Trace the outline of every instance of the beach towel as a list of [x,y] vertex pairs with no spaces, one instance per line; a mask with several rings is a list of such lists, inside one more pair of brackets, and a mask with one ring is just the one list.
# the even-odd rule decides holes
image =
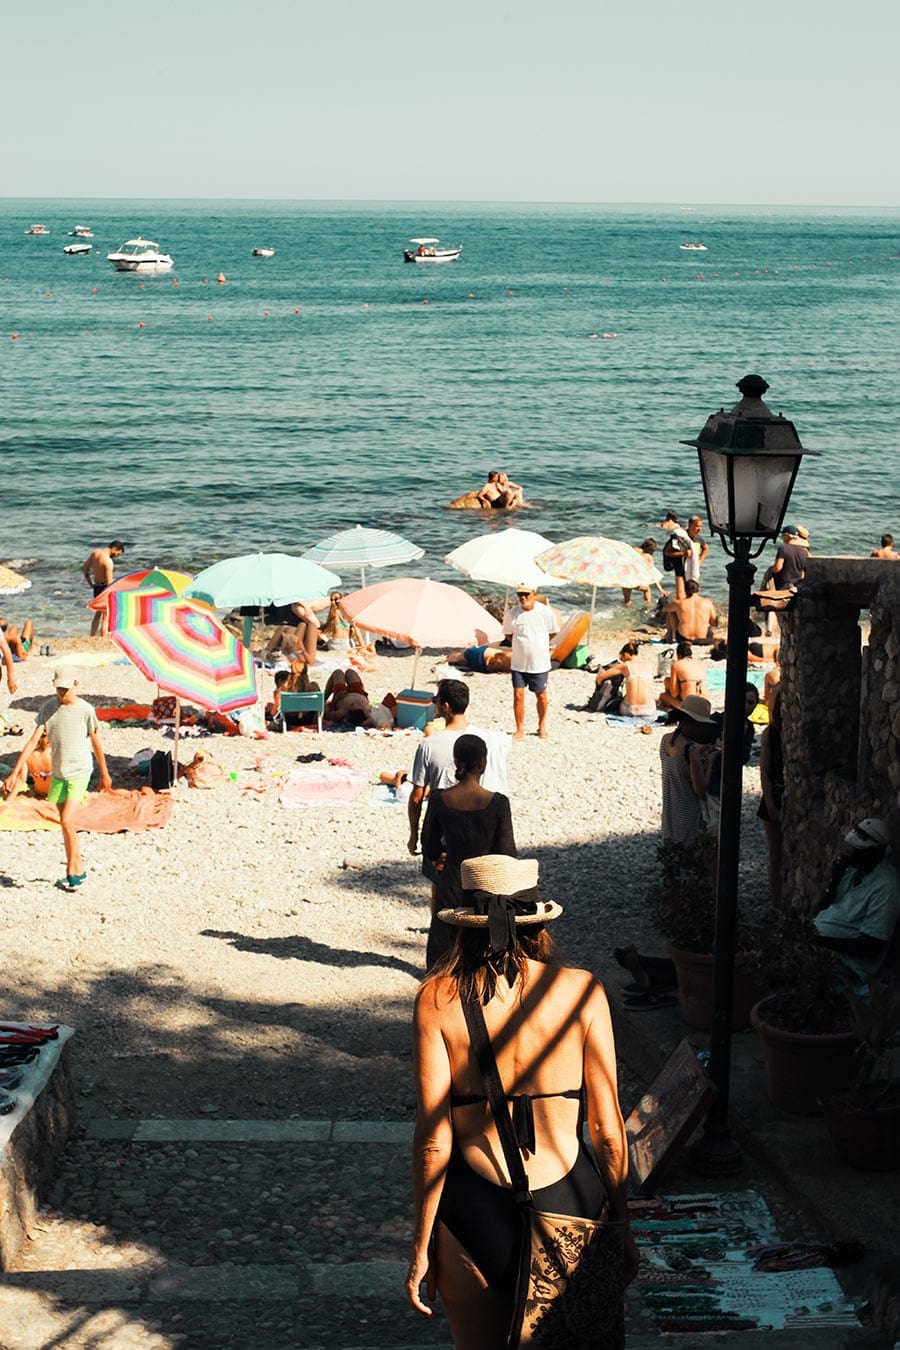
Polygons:
[[126,705],[94,708],[99,721],[110,723],[116,722],[135,725],[145,723],[151,716],[151,705],[130,704]]
[[348,804],[357,798],[366,786],[368,776],[352,768],[326,764],[318,765],[294,765],[280,792],[280,804],[287,809],[302,809],[315,807]]
[[[76,810],[74,818],[75,828],[80,832],[116,833],[126,831],[133,832],[165,827],[171,816],[174,802],[168,794],[157,794],[148,788],[138,790],[114,790],[108,793],[91,793]],[[20,794],[0,805],[0,830],[51,830],[59,828],[59,815],[57,807],[43,799]]]
[[404,783],[398,791],[387,784],[380,783],[373,788],[369,798],[369,805],[377,807],[401,807],[406,810],[412,790],[412,784]]
[[651,727],[665,722],[665,718],[642,716],[627,716],[618,714],[606,713],[606,725],[621,729],[634,729],[642,727]]
[[[726,672],[723,662],[722,666],[707,666],[705,670],[705,678],[708,691],[724,691],[726,682]],[[752,683],[761,691],[764,689],[765,669],[752,668],[747,670],[746,677],[747,682]]]

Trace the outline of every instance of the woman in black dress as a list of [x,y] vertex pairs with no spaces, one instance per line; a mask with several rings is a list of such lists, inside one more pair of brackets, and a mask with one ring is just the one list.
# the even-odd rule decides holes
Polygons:
[[437,917],[439,910],[460,907],[464,902],[459,868],[464,860],[489,854],[517,855],[509,799],[503,794],[490,792],[481,786],[480,779],[486,768],[487,748],[484,741],[476,735],[464,734],[455,741],[454,750],[457,784],[450,788],[432,791],[422,831],[422,856],[439,869],[439,879],[433,892],[431,921],[426,954],[428,970],[451,947],[456,935],[455,930]]

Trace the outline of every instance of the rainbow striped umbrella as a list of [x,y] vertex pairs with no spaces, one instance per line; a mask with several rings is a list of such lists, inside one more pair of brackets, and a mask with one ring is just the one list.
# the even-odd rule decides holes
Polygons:
[[174,758],[177,778],[180,702],[183,698],[203,708],[225,712],[258,702],[256,675],[250,651],[207,609],[173,595],[133,589],[109,594],[109,636],[148,679],[156,682],[161,689],[176,696]]
[[206,608],[169,594],[135,590],[114,592],[109,595],[109,635],[145,676],[167,691],[202,708],[228,711],[254,703],[258,696],[255,671],[249,651]]
[[134,590],[155,591],[160,594],[181,595],[192,579],[188,574],[166,568],[155,568],[136,571],[123,576],[114,581],[102,592],[87,603],[87,607],[99,612],[107,608],[110,594]]

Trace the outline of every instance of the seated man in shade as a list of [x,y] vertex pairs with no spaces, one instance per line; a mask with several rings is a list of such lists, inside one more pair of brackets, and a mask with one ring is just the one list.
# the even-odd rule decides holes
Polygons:
[[894,866],[886,857],[889,838],[887,822],[879,818],[866,818],[853,827],[845,837],[845,849],[833,868],[832,875],[821,904],[813,915],[819,943],[837,952],[853,974],[862,982],[879,970],[887,953],[900,917],[900,879]]

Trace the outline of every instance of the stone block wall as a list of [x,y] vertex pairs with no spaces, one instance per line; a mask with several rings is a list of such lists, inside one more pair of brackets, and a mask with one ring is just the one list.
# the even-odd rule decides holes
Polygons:
[[[820,895],[849,824],[867,815],[882,815],[890,821],[894,848],[900,854],[900,563],[881,559],[810,558],[806,579],[794,602],[781,616],[782,709],[785,780],[783,875],[785,900],[807,909]],[[868,629],[868,643],[864,642],[861,620]]]

